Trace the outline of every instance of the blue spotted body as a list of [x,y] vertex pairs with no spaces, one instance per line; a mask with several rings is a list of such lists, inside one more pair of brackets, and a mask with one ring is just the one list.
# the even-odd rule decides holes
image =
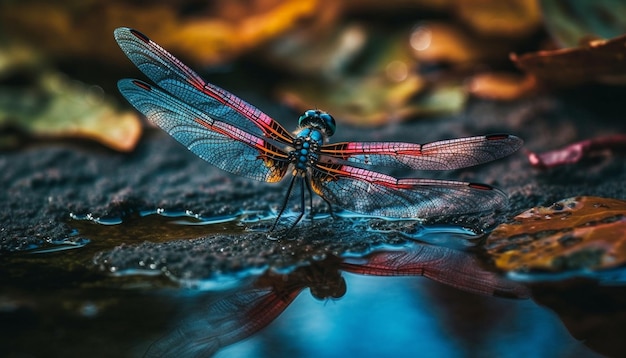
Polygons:
[[296,133],[296,137],[293,142],[293,149],[289,153],[289,161],[295,165],[294,175],[302,176],[306,176],[307,168],[314,165],[318,162],[320,149],[327,138],[333,135],[336,127],[333,116],[319,110],[307,110],[299,119],[299,126],[300,130]]

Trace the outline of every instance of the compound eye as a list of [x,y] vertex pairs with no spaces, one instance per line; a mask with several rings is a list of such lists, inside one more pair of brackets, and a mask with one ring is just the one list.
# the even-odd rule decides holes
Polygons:
[[323,121],[326,127],[326,134],[331,137],[334,133],[336,129],[336,124],[334,119],[330,114],[326,113],[321,113],[320,117]]
[[304,126],[308,124],[313,118],[318,117],[318,112],[317,114],[315,110],[307,110],[300,116],[298,121],[299,125],[300,126]]
[[299,125],[302,126],[303,126],[305,121],[310,117],[308,114],[309,111],[307,111],[301,115],[298,120]]

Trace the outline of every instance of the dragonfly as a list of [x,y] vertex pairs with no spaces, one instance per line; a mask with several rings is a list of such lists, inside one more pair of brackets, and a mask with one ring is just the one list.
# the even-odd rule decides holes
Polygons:
[[519,137],[507,134],[495,134],[445,140],[422,144],[398,142],[350,142],[328,143],[328,139],[336,132],[336,124],[332,115],[317,109],[307,110],[300,116],[297,129],[292,133],[265,113],[231,93],[206,81],[190,68],[145,35],[134,29],[124,27],[114,30],[114,37],[124,53],[154,84],[136,79],[120,79],[117,88],[131,105],[192,152],[209,163],[225,171],[255,180],[273,183],[291,175],[285,198],[270,231],[275,229],[289,202],[294,186],[300,185],[301,210],[292,227],[302,219],[306,209],[305,193],[309,194],[309,208],[312,213],[313,192],[322,198],[330,208],[337,207],[360,214],[379,217],[422,219],[440,215],[478,213],[491,211],[504,207],[507,202],[506,194],[493,186],[479,183],[421,178],[398,178],[384,173],[384,168],[402,168],[414,170],[452,170],[477,165],[507,156],[519,149],[523,142]]

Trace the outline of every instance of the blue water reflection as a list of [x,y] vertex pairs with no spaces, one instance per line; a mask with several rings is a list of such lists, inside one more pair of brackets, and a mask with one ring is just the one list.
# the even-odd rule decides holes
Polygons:
[[599,356],[572,337],[554,314],[529,300],[513,300],[479,296],[458,291],[422,278],[400,277],[372,277],[345,274],[349,292],[339,301],[320,301],[302,293],[285,312],[264,330],[251,338],[224,349],[217,354],[218,358],[235,357],[404,357],[529,357],[562,356],[592,357]]

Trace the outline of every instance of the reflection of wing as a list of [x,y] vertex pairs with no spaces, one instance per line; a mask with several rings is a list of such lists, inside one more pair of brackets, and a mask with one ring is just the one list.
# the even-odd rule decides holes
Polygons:
[[127,28],[119,28],[114,31],[115,38],[122,50],[137,67],[157,85],[169,92],[183,102],[204,112],[210,116],[254,134],[266,136],[268,138],[290,144],[292,140],[292,135],[278,123],[256,108],[227,91],[208,83],[187,66],[149,38],[136,30]]
[[503,192],[488,185],[463,182],[434,180],[428,179],[397,179],[388,175],[346,165],[323,163],[318,163],[314,168],[314,172],[312,176],[312,187],[315,192],[333,204],[348,210],[364,214],[389,217],[412,218],[419,218],[453,214],[474,213],[492,211],[505,206],[507,202],[507,197]]
[[194,314],[202,317],[186,321],[168,334],[151,345],[144,356],[149,357],[207,357],[216,353],[219,349],[244,339],[255,333],[269,324],[282,313],[297,296],[303,287],[286,292],[277,292],[271,288],[253,289],[235,293],[209,306],[206,311]]
[[283,178],[288,167],[287,154],[282,150],[262,138],[244,131],[231,124],[216,119],[143,82],[136,80],[125,79],[118,82],[119,90],[130,103],[141,112],[152,122],[156,124],[185,146],[191,151],[208,162],[226,171],[261,181],[276,182]]
[[501,277],[497,274],[484,269],[475,257],[468,253],[444,247],[427,245],[420,245],[407,251],[387,251],[370,254],[364,258],[346,259],[341,264],[342,270],[365,275],[388,276],[423,276],[444,284],[469,292],[485,295],[492,295],[516,298],[527,298],[529,294],[528,290],[525,286]]
[[327,145],[323,146],[321,150],[322,155],[333,158],[329,160],[335,162],[339,161],[368,165],[392,167],[400,167],[427,170],[448,170],[462,168],[476,165],[504,157],[514,152],[522,146],[522,140],[512,135],[500,134],[439,141],[426,144],[418,144],[395,142],[346,142]]

